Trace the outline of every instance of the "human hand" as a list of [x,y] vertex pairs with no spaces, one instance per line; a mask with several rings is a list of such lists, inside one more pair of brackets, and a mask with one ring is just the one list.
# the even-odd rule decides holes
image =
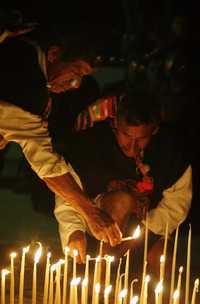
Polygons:
[[122,234],[119,227],[116,222],[114,222],[112,218],[104,211],[98,208],[99,207],[94,207],[93,210],[86,215],[86,220],[89,227],[94,237],[105,242],[110,244],[111,246],[115,246],[120,243],[122,238]]
[[78,252],[78,254],[76,258],[77,263],[85,263],[86,257],[87,239],[86,241],[85,233],[81,231],[77,230],[71,234],[69,238],[68,245],[67,245],[69,248],[70,249],[69,254],[72,258],[73,256],[73,250],[75,250],[75,248]]

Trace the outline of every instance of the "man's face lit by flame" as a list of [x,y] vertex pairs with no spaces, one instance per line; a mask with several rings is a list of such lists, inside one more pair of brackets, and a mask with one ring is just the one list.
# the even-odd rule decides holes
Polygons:
[[117,142],[122,151],[127,157],[134,158],[141,157],[141,153],[146,147],[149,143],[153,134],[154,134],[157,128],[158,127],[154,124],[149,124],[133,125],[129,125],[123,120],[121,120],[116,122],[116,127],[114,130],[115,135],[117,140]]

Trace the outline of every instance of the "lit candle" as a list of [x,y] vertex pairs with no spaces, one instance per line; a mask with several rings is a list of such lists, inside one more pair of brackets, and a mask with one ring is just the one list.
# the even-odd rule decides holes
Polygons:
[[53,304],[53,300],[54,286],[54,271],[56,270],[56,266],[58,265],[54,264],[50,267],[50,278],[49,289],[49,293],[48,304]]
[[130,285],[130,301],[131,303],[131,299],[133,298],[133,287],[134,283],[137,283],[138,281],[137,277],[136,279],[133,279]]
[[75,249],[73,251],[73,279],[77,278],[76,277],[76,259],[78,255],[78,251]]
[[88,254],[86,257],[86,262],[84,278],[82,282],[81,297],[81,304],[87,304],[88,302],[88,290],[89,274],[89,263],[90,257]]
[[119,300],[118,304],[122,304],[124,299],[127,297],[127,293],[128,293],[127,289],[124,289],[120,291],[119,296]]
[[121,267],[122,259],[123,258],[120,258],[118,266],[116,278],[115,285],[115,303],[117,303],[117,299],[119,291],[120,276]]
[[60,283],[61,269],[61,265],[64,264],[64,260],[62,259],[61,259],[57,262],[56,273],[56,283],[55,298],[55,302],[53,303],[58,304],[62,303],[61,302],[61,288]]
[[49,279],[50,263],[51,254],[50,251],[47,255],[46,264],[45,274],[44,285],[43,300],[43,304],[47,304],[48,299],[49,283]]
[[196,279],[194,283],[193,291],[192,296],[191,304],[196,304],[196,295],[199,290],[199,279]]
[[110,278],[111,268],[111,264],[114,260],[114,257],[112,256],[107,256],[105,257],[106,263],[106,267],[105,282],[105,290],[110,284]]
[[139,299],[137,295],[133,297],[132,297],[130,301],[130,304],[137,304]]
[[88,291],[88,277],[87,277],[85,278],[84,278],[82,282],[81,297],[81,304],[87,304],[88,294],[86,291],[86,288]]
[[116,303],[118,304],[122,303],[123,299],[124,298],[121,299],[120,295],[123,290],[122,287],[122,279],[124,278],[125,274],[126,273],[124,273],[120,275],[119,284],[118,288],[117,299]]
[[6,275],[10,273],[11,272],[5,269],[4,268],[1,272],[1,304],[5,304],[5,279]]
[[14,270],[14,258],[16,257],[16,253],[14,252],[10,254],[11,262],[11,267],[10,282],[10,304],[14,304],[15,288]]
[[177,289],[174,291],[173,298],[173,304],[178,304],[179,302],[180,295],[178,290]]
[[94,275],[93,282],[93,291],[92,298],[94,302],[95,294],[95,286],[100,282],[101,272],[100,274],[101,270],[101,264],[99,267],[99,265],[101,262],[101,256],[98,256],[97,258],[96,256],[95,263]]
[[140,299],[139,303],[142,304],[144,300],[144,293],[145,283],[146,273],[147,265],[147,261],[145,261],[143,267],[142,282],[141,286]]
[[147,261],[148,245],[148,218],[146,215],[145,226],[145,233],[144,248],[144,252],[143,265],[143,274],[145,269],[144,268],[146,268],[145,264]]
[[[165,234],[164,245],[163,249],[163,253],[160,259],[160,281],[164,282],[165,270],[166,259],[167,255],[167,251],[168,237],[168,222],[166,225]],[[162,298],[162,294],[161,292],[161,296]],[[161,302],[162,304],[162,300],[161,298]]]
[[109,304],[109,296],[112,289],[112,285],[108,285],[105,289],[104,294],[104,304]]
[[189,302],[190,283],[190,275],[191,259],[191,233],[192,235],[191,225],[189,225],[188,241],[187,252],[187,258],[186,275],[185,292],[185,304],[188,304]]
[[160,281],[163,281],[164,277],[164,273],[165,263],[165,255],[161,255],[160,260]]
[[97,283],[95,286],[94,301],[93,299],[92,304],[98,304],[99,303],[99,299],[100,287],[100,283]]
[[32,286],[32,304],[36,304],[37,294],[37,265],[41,256],[42,250],[41,242],[40,244],[38,241],[39,247],[40,248],[36,251],[34,259],[33,277]]
[[[130,254],[130,250],[128,250],[126,254],[126,259],[125,270],[124,285],[124,289],[128,291],[128,290],[129,284],[129,270]],[[128,303],[127,302],[127,298],[129,297],[125,296],[124,299],[124,304]],[[128,293],[127,291],[127,296],[128,294]]]
[[79,276],[78,278],[72,279],[71,283],[70,284],[70,299],[69,303],[78,304],[78,300],[77,287],[81,280],[81,279]]
[[97,264],[97,274],[96,283],[100,283],[101,281],[101,269],[102,265],[103,253],[103,241],[100,241],[99,252],[99,256],[100,258]]
[[[177,290],[175,297],[175,303],[178,304],[180,300],[181,285],[182,281],[183,266],[182,265],[179,269],[179,272],[177,285],[176,292]],[[178,294],[179,296],[177,297],[176,295]]]
[[64,270],[63,285],[63,289],[62,304],[66,304],[67,295],[67,291],[68,275],[68,259],[69,251],[70,251],[69,247],[66,246],[64,250],[65,256]]
[[77,278],[76,279],[76,283],[74,287],[75,289],[74,295],[75,299],[74,304],[78,304],[78,292],[77,288],[81,281],[81,278],[79,277]]
[[174,244],[173,253],[172,265],[171,276],[170,294],[170,300],[169,304],[172,304],[173,298],[174,289],[175,279],[176,264],[177,254],[178,240],[179,230],[179,226],[178,224],[176,231]]
[[147,304],[148,294],[148,285],[150,280],[150,276],[148,274],[145,278],[144,290],[143,303],[141,304]]
[[160,304],[161,302],[161,297],[163,290],[163,285],[162,281],[158,281],[160,282],[158,283],[155,289],[155,304]]
[[127,241],[131,240],[136,239],[140,236],[141,232],[141,230],[140,225],[138,225],[133,233],[133,235],[128,237],[122,238],[121,242],[122,241]]
[[24,288],[24,281],[25,265],[25,260],[26,252],[27,254],[29,250],[29,246],[28,246],[24,248],[23,247],[22,253],[21,266],[20,273],[19,290],[19,304],[23,304],[23,300]]

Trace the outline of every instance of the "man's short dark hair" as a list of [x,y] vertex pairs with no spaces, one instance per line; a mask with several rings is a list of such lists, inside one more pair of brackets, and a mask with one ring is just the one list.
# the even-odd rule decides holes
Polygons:
[[128,90],[125,95],[122,96],[119,102],[117,112],[117,117],[118,121],[122,120],[124,121],[129,125],[135,125],[148,124],[152,123],[159,124],[161,121],[161,107],[158,101],[158,99],[156,95],[151,93],[137,92],[133,90]]

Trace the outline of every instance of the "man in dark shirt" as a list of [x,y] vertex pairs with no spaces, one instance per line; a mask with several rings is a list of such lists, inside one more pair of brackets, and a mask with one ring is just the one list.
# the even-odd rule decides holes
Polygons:
[[[191,167],[188,159],[184,152],[181,137],[175,135],[175,131],[169,127],[162,126],[160,108],[155,97],[150,94],[138,94],[133,91],[125,95],[119,103],[115,121],[109,121],[98,123],[94,127],[74,136],[74,140],[67,155],[80,178],[84,189],[97,205],[113,217],[125,236],[130,232],[130,223],[134,224],[137,217],[145,226],[144,209],[148,206],[148,227],[157,242],[151,244],[149,254],[149,260],[159,268],[159,261],[158,256],[162,254],[163,246],[163,237],[165,233],[167,222],[170,235],[179,224],[185,220],[190,207],[192,194],[191,181]],[[78,248],[80,253],[79,261],[84,260],[87,244],[85,233],[88,229],[80,215],[66,202],[64,206],[57,197],[55,214],[60,224],[60,233],[63,246],[67,245],[71,248]],[[129,248],[134,245],[131,240],[112,248],[105,246],[109,252],[115,255],[122,255]]]

